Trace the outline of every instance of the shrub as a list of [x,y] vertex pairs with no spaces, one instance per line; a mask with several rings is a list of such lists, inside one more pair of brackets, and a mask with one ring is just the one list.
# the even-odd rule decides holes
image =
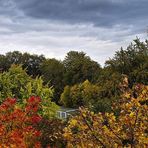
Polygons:
[[16,103],[16,99],[11,98],[7,98],[0,106],[0,147],[26,147],[24,148],[33,147],[40,147],[39,138],[41,136],[41,132],[34,127],[42,120],[42,117],[37,113],[40,107],[40,98],[36,97],[30,97],[27,101],[27,103],[25,107],[23,108],[19,108]]
[[55,117],[58,107],[55,103],[51,101],[51,99],[53,95],[53,89],[48,87],[48,86],[43,84],[43,81],[41,77],[38,78],[38,77],[34,79],[28,75],[27,74],[25,70],[23,70],[21,66],[13,65],[12,65],[8,72],[1,73],[0,76],[0,102],[3,102],[5,98],[9,97],[16,98],[17,102],[21,105],[19,106],[24,106],[26,103],[26,98],[28,98],[31,96],[40,96],[42,99],[42,106],[40,112],[40,114],[47,118]]
[[81,108],[80,111],[80,115],[77,116],[73,118],[69,121],[69,125],[65,129],[64,137],[67,139],[68,143],[67,147],[79,147],[86,148],[101,147],[106,148],[104,147],[110,148],[115,147],[132,147],[137,148],[141,147],[145,148],[148,147],[148,138],[147,140],[148,132],[148,105],[147,107],[148,99],[148,86],[138,85],[136,85],[133,90],[128,89],[125,85],[123,90],[126,90],[123,95],[121,100],[116,104],[113,104],[113,108],[114,110],[118,110],[118,115],[114,115],[116,114],[114,112],[110,113],[101,113],[95,114],[87,109]]

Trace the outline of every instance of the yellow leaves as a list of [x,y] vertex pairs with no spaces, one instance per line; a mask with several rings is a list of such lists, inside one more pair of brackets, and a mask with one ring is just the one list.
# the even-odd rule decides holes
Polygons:
[[93,117],[94,113],[95,112],[90,112]]
[[129,98],[130,98],[131,94],[130,93],[126,93],[125,92],[124,97]]
[[10,147],[13,148],[17,148],[17,146],[13,144],[11,144]]
[[94,127],[98,126],[98,122],[96,120],[93,124]]
[[20,104],[16,104],[14,108],[16,109],[20,109],[20,107],[21,109]]
[[108,130],[107,126],[105,124],[102,128],[103,130],[107,132]]
[[132,109],[133,104],[132,104],[129,102],[128,102],[124,104],[122,108],[122,111],[128,111]]
[[70,140],[72,136],[70,135],[72,134],[65,133],[63,134],[64,138],[67,138],[65,139]]
[[139,141],[140,143],[144,143],[144,144],[148,145],[148,137],[142,136],[144,137],[140,137]]
[[[134,148],[135,147],[141,147],[146,148],[148,144],[148,136],[146,132],[144,131],[148,131],[148,105],[144,102],[148,97],[147,89],[144,88],[146,87],[141,87],[145,90],[143,91],[138,90],[136,99],[133,97],[131,91],[127,92],[121,100],[121,102],[117,104],[117,106],[119,110],[119,112],[117,116],[116,117],[114,113],[100,113],[96,114],[91,112],[87,109],[83,108],[81,108],[80,113],[76,118],[71,119],[70,124],[68,127],[69,137],[70,135],[71,140],[68,142],[71,143],[73,147],[79,148],[80,147],[84,147],[91,148],[92,146],[97,148],[98,147],[103,147],[104,144],[106,148],[107,147],[125,147],[127,144],[130,148],[132,143]],[[131,136],[133,136],[136,143],[133,141],[131,141]],[[74,130],[74,126],[78,128]],[[86,144],[90,142],[90,145]],[[122,139],[123,141],[124,139],[124,145],[123,143]],[[102,142],[97,142],[100,141]]]
[[132,111],[129,115],[131,118],[135,116],[135,113],[133,112]]
[[110,119],[108,120],[113,122],[116,121],[116,118],[114,114],[115,113],[111,113],[106,116]]
[[86,114],[84,113],[81,114],[83,115],[81,116],[86,117]]
[[85,146],[81,138],[80,142],[81,140],[81,148],[85,148]]
[[72,119],[70,122],[71,127],[72,126],[75,126],[77,124],[77,120],[76,119]]

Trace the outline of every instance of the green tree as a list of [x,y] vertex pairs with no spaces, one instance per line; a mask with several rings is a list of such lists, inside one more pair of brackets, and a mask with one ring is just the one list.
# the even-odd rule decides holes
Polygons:
[[42,55],[38,55],[40,56],[33,54],[34,55],[27,54],[29,53],[24,53],[22,57],[20,65],[21,64],[23,65],[21,66],[25,69],[26,69],[27,74],[28,74],[34,77],[35,78],[37,76],[41,76],[41,72],[42,73],[40,69],[40,65],[41,65],[43,61],[44,63],[45,57]]
[[49,85],[54,87],[54,95],[53,100],[57,103],[58,103],[60,96],[60,95],[62,92],[64,88],[64,74],[65,70],[64,66],[61,61],[59,61],[55,59],[47,59],[41,64],[40,69],[44,82],[49,84]]
[[11,67],[11,64],[21,64],[22,59],[22,55],[23,55],[21,52],[17,51],[12,51],[14,52],[10,52],[6,53],[7,62],[10,64]]
[[4,55],[0,55],[0,72],[5,72],[3,71],[9,70],[7,69],[11,66],[10,65],[7,60],[7,59]]
[[72,107],[72,102],[70,94],[70,86],[66,85],[68,86],[65,86],[63,93],[61,95],[59,103],[65,106],[66,107]]
[[90,57],[86,56],[86,54],[82,52],[72,51],[70,51],[65,58],[63,62],[64,65],[66,70],[64,78],[65,78],[65,83],[68,85],[72,85],[78,83],[80,83],[86,80],[87,79],[91,82],[95,82],[97,77],[98,77],[101,69],[99,64],[96,62],[90,59]]
[[28,83],[32,80],[31,77],[29,77],[25,71],[21,68],[21,66],[12,65],[12,66],[9,70],[8,72],[4,72],[0,74],[0,95],[1,103],[5,98],[9,97],[21,99],[20,101],[19,99],[20,103],[22,101],[21,91],[19,90],[24,89],[25,89],[25,88],[27,84]]
[[109,67],[107,67],[103,69],[98,80],[97,81],[97,85],[101,87],[102,89],[102,97],[106,97],[105,96],[109,98],[111,98],[112,96],[116,97],[114,96],[118,96],[120,91],[119,90],[119,85],[122,79],[125,75],[121,74],[117,72],[113,72]]
[[100,111],[104,112],[105,111],[109,111],[111,108],[111,103],[110,99],[106,98],[101,96],[102,91],[102,87],[96,85],[91,83],[87,80],[82,83],[73,85],[74,86],[66,86],[64,89],[63,94],[62,92],[60,101],[64,106],[69,107],[77,108],[81,106],[84,106],[96,112]]
[[128,46],[126,50],[123,50],[121,47],[121,50],[117,52],[116,53],[114,57],[115,58],[109,59],[111,60],[106,61],[106,67],[110,67],[114,72],[117,72],[121,74],[125,74],[128,75],[130,83],[128,84],[132,86],[133,84],[137,82],[142,83],[147,85],[148,83],[148,41],[142,42],[138,39],[136,39],[135,41],[134,39],[134,44],[132,44],[129,46]]
[[41,64],[45,59],[46,58],[42,55],[39,56],[34,54],[35,55],[32,55],[28,53],[24,53],[24,54],[18,51],[12,51],[14,52],[9,52],[5,54],[7,55],[0,55],[0,68],[2,71],[6,71],[10,68],[12,64],[16,64],[20,65],[21,64],[24,70],[25,68],[27,73],[27,74],[32,75],[34,77],[41,75],[41,72],[39,68]]

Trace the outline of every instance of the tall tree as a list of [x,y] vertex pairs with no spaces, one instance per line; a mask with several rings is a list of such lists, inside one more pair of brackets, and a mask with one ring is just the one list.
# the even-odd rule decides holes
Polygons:
[[139,82],[144,84],[148,84],[148,41],[142,42],[138,39],[136,39],[135,41],[134,39],[134,44],[132,44],[129,46],[128,46],[126,50],[123,50],[121,47],[121,50],[117,52],[116,53],[114,57],[115,58],[109,59],[111,60],[106,61],[106,67],[110,67],[114,72],[117,72],[121,74],[125,74],[129,76],[130,84],[131,85],[132,85],[136,82]]
[[33,54],[35,55],[31,55],[27,53],[24,53],[22,57],[22,59],[21,63],[23,68],[26,68],[26,70],[28,74],[33,76],[34,77],[39,76],[41,75],[40,66],[45,59],[46,58],[42,55],[38,55],[40,56]]
[[49,84],[49,85],[54,87],[54,101],[58,103],[60,96],[61,92],[62,93],[64,86],[64,81],[63,81],[65,69],[64,66],[61,61],[59,61],[55,59],[47,59],[41,64],[40,69],[44,82]]
[[0,72],[5,72],[3,71],[9,70],[7,69],[11,66],[10,65],[7,60],[5,56],[6,55],[0,55]]
[[66,86],[64,89],[63,93],[61,95],[60,103],[65,106],[68,107],[77,108],[81,106],[84,106],[96,112],[100,111],[102,112],[106,111],[110,111],[111,109],[111,99],[106,97],[108,96],[106,94],[106,96],[104,95],[103,97],[102,92],[104,91],[102,86],[99,86],[91,83],[87,80],[82,83],[73,85],[74,86]]
[[6,71],[10,68],[12,64],[16,64],[20,65],[21,64],[24,70],[25,69],[28,74],[33,76],[34,77],[38,76],[39,75],[40,77],[41,73],[41,70],[40,72],[39,68],[41,64],[45,59],[46,58],[42,55],[38,55],[40,56],[34,54],[32,55],[28,53],[26,53],[22,54],[21,52],[17,51],[12,51],[14,52],[9,52],[5,54],[7,55],[0,55],[0,67],[1,71]]
[[21,52],[17,51],[12,51],[14,52],[10,52],[6,53],[7,62],[10,64],[11,67],[11,64],[21,64],[22,62],[22,56],[23,54]]
[[97,77],[98,77],[99,73],[101,69],[99,64],[96,62],[90,59],[90,57],[86,56],[86,54],[84,52],[70,51],[65,58],[63,62],[66,70],[65,75],[65,83],[68,85],[73,85],[73,84],[82,82],[86,80],[87,79],[91,82],[95,82]]

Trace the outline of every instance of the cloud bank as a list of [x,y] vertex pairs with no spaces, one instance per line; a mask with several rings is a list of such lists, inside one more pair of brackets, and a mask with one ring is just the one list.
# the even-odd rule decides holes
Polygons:
[[148,25],[148,10],[147,8],[148,4],[147,0],[87,0],[26,0],[22,1],[18,0],[0,0],[0,54],[5,53],[9,51],[18,50],[24,52],[28,52],[38,54],[43,54],[47,57],[52,58],[54,57],[59,59],[63,59],[66,53],[71,50],[83,51],[87,53],[90,57],[98,62],[103,65],[104,61],[113,56],[114,52],[122,46],[126,46],[137,36],[141,38],[146,38],[146,34],[145,32]]

